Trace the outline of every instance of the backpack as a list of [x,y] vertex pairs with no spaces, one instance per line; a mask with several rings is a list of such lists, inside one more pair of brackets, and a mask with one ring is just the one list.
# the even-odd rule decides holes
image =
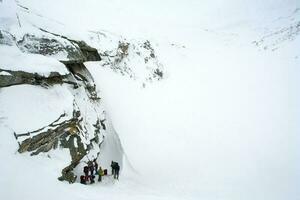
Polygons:
[[101,176],[105,175],[104,174],[104,172],[101,168],[98,170],[98,174]]

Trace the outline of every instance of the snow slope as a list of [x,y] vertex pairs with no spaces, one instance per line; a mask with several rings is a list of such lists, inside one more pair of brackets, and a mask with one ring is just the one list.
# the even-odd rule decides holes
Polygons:
[[[182,198],[209,199],[298,199],[299,193],[297,188],[299,177],[299,155],[297,148],[299,141],[298,128],[299,114],[299,99],[297,81],[299,61],[295,59],[285,60],[285,56],[271,55],[250,50],[244,52],[240,49],[222,47],[222,55],[216,55],[217,59],[210,58],[207,52],[203,52],[203,57],[200,61],[196,53],[191,59],[192,51],[188,52],[187,58],[181,57],[184,61],[184,67],[173,65],[168,79],[160,83],[141,89],[108,73],[98,69],[89,69],[99,76],[99,85],[108,84],[102,90],[107,103],[106,107],[111,113],[111,118],[123,144],[124,151],[143,180],[158,190],[165,190]],[[170,67],[172,62],[165,65]]]
[[[298,1],[254,1],[248,2],[236,0],[226,1],[177,1],[107,1],[29,1],[25,0],[20,2],[53,20],[57,20],[79,29],[100,30],[107,30],[130,37],[145,38],[156,44],[156,51],[167,73],[164,80],[143,87],[128,77],[121,76],[95,62],[85,63],[101,91],[106,110],[112,121],[110,131],[118,135],[122,146],[105,152],[116,151],[111,154],[112,158],[118,158],[118,151],[125,151],[124,163],[119,183],[108,179],[100,185],[84,186],[77,184],[70,185],[56,181],[58,166],[67,161],[54,155],[56,165],[46,165],[47,157],[29,158],[25,155],[14,154],[17,148],[9,128],[1,125],[1,140],[11,143],[0,143],[1,158],[12,164],[13,168],[3,165],[0,185],[6,199],[38,199],[42,198],[71,199],[206,199],[238,200],[245,199],[266,200],[300,199],[298,187],[300,183],[299,162],[299,91],[299,56],[300,38],[297,32],[292,40],[285,39],[277,43],[277,38],[282,36],[269,37],[265,44],[276,44],[276,50],[260,48],[252,41],[258,41],[271,33],[275,33],[300,21],[299,14],[292,14],[300,6]],[[25,180],[37,175],[44,178],[32,181],[30,187]],[[13,179],[5,174],[14,174],[20,165],[22,168]],[[117,141],[108,139],[109,146],[118,146]],[[276,20],[291,15],[289,20]],[[7,110],[5,115],[15,114]],[[110,158],[102,157],[107,162]],[[0,124],[5,119],[0,118]]]
[[21,52],[18,48],[14,47],[10,47],[4,46],[6,47],[0,47],[0,53],[2,56],[0,63],[2,69],[13,70],[20,70],[22,71],[34,73],[34,72],[44,76],[49,76],[51,72],[57,72],[62,75],[67,74],[67,70],[65,68],[63,64],[54,59],[49,58],[41,55],[35,54],[33,54],[29,55]]

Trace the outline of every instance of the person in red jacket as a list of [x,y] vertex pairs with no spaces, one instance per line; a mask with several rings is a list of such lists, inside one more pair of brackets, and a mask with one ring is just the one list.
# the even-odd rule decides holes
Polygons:
[[83,174],[81,177],[80,175],[80,183],[82,184],[86,184],[86,178]]

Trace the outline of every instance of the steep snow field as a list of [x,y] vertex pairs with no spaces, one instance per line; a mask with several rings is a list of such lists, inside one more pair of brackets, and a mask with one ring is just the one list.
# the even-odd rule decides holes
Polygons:
[[[165,63],[169,70],[169,77],[160,83],[142,89],[119,78],[112,74],[96,67],[90,69],[103,88],[104,98],[107,102],[106,108],[111,112],[111,118],[123,144],[124,151],[142,179],[158,190],[162,189],[172,194],[187,195],[179,198],[212,199],[298,199],[299,193],[297,188],[299,183],[299,154],[296,149],[299,143],[298,127],[299,117],[299,99],[297,81],[299,61],[291,59],[287,61],[284,56],[280,56],[241,47],[232,48],[222,46],[211,59],[214,49],[207,48],[203,51],[184,50],[182,55],[172,56],[169,62]],[[159,56],[170,56],[170,49],[166,49]],[[172,58],[176,59],[177,63],[173,63]]]
[[[110,131],[118,135],[108,135],[102,152],[109,157],[103,157],[103,162],[108,163],[110,159],[119,159],[120,152],[124,152],[123,165],[119,182],[115,182],[107,177],[102,184],[87,186],[56,181],[60,168],[70,161],[60,152],[53,152],[55,160],[48,162],[53,158],[41,155],[36,157],[16,153],[17,145],[9,126],[0,126],[2,133],[0,147],[1,169],[0,176],[1,194],[6,199],[115,199],[151,199],[256,200],[300,200],[299,186],[300,182],[299,124],[300,116],[299,96],[300,54],[300,31],[289,29],[293,37],[278,30],[300,22],[299,2],[290,0],[262,1],[221,0],[211,1],[139,1],[135,0],[123,1],[104,1],[54,0],[50,1],[20,0],[21,4],[43,14],[50,21],[59,21],[78,31],[72,34],[82,36],[81,30],[105,30],[132,38],[149,39],[155,46],[157,56],[166,70],[165,78],[161,81],[143,87],[141,83],[115,73],[107,68],[103,68],[96,62],[87,62],[86,65],[92,74],[100,90],[108,114],[112,122],[109,127]],[[51,93],[44,96],[42,89],[38,91],[29,86],[22,89],[23,94],[12,91],[0,90],[2,94],[0,112],[0,123],[5,120],[1,116],[8,116],[19,121],[26,120],[18,117],[18,108],[36,98],[43,102],[50,98],[52,102],[37,104],[43,112],[50,112],[61,111],[59,107],[52,107],[56,101],[72,101],[67,96],[56,96],[62,88],[55,88]],[[262,40],[262,46],[276,46],[275,51],[270,48],[261,48],[253,43],[267,35],[267,45]],[[20,105],[10,109],[6,105],[10,97],[20,101]],[[13,7],[6,6],[2,16],[14,14]],[[33,112],[31,121],[39,118],[43,114]],[[30,19],[37,23],[41,19]],[[42,26],[51,27],[49,23]],[[62,31],[67,27],[62,26]]]

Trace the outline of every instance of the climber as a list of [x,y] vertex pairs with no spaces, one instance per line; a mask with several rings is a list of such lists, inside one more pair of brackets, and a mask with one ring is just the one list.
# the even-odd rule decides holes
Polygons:
[[116,175],[115,174],[115,163],[117,162],[112,161],[111,164],[112,172],[112,176]]
[[80,183],[82,184],[86,184],[86,178],[83,174],[81,177],[80,175]]
[[119,177],[119,173],[120,167],[118,163],[113,161],[112,161],[111,165],[112,169],[112,174],[114,178],[114,179],[118,179]]
[[104,171],[102,169],[100,165],[98,172],[99,177],[98,178],[98,182],[101,182],[102,180],[102,176],[104,175]]
[[94,178],[95,180],[95,176],[94,175],[90,175],[90,181],[91,179],[90,183],[92,184],[95,183]]
[[90,161],[88,162],[88,166],[90,173],[90,175],[93,176],[94,174],[94,165],[92,161]]
[[116,161],[115,163],[115,172],[114,179],[119,179],[119,175],[120,167],[118,163]]
[[83,169],[83,171],[85,175],[85,182],[88,181],[89,177],[89,167],[87,166],[86,165]]

